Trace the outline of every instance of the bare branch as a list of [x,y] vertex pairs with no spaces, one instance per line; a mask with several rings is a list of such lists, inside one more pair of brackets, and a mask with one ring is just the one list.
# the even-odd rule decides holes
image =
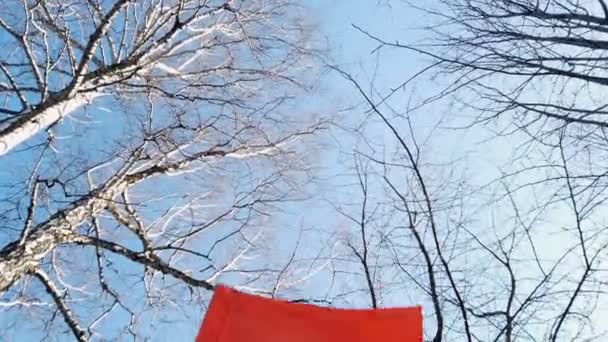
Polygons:
[[53,298],[66,323],[78,341],[87,341],[87,334],[85,330],[83,330],[65,301],[65,294],[62,294],[60,290],[44,271],[40,270],[33,271],[33,274],[44,286],[49,295]]

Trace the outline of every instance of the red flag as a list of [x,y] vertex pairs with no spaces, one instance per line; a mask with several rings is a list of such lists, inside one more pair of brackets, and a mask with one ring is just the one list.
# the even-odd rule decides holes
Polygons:
[[420,307],[370,310],[358,310],[326,308],[305,304],[296,304],[245,294],[219,285],[215,290],[210,306],[201,326],[196,342],[393,342],[422,342],[422,315]]

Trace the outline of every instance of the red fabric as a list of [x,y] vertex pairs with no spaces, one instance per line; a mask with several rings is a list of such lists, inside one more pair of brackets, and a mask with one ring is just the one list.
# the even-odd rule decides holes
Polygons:
[[222,286],[217,286],[210,305],[195,342],[376,342],[422,342],[422,316],[420,307],[371,310],[353,310],[324,308],[306,304],[296,304],[244,294]]

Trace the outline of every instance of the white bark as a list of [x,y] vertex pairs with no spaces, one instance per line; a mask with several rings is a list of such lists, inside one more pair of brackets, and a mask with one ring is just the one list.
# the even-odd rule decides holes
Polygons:
[[[28,45],[17,39],[14,47],[23,54],[32,49],[31,67],[40,68],[43,86],[35,83],[36,75],[7,56],[0,61],[4,106],[0,112],[0,165],[4,156],[22,157],[26,163],[32,159],[43,167],[3,182],[2,186],[14,186],[24,193],[1,197],[0,223],[11,230],[0,249],[0,296],[9,296],[0,302],[0,308],[14,306],[21,311],[47,295],[53,299],[43,314],[54,311],[47,322],[50,335],[56,329],[52,321],[61,315],[76,339],[102,338],[108,326],[96,326],[102,319],[112,319],[114,307],[132,317],[123,321],[135,337],[139,312],[173,299],[174,292],[163,282],[166,275],[193,289],[213,289],[212,283],[222,272],[239,273],[239,278],[262,282],[276,273],[270,264],[251,272],[249,255],[265,249],[265,240],[252,247],[248,230],[295,193],[293,180],[308,176],[308,167],[292,153],[293,138],[314,133],[323,127],[320,123],[297,127],[301,117],[280,109],[306,82],[294,82],[308,59],[300,44],[303,37],[284,0],[241,4],[233,9],[228,2],[210,3],[185,0],[166,4],[162,0],[147,2],[113,0],[105,8],[88,1],[65,2],[60,0],[25,6],[26,15],[6,22],[15,23],[19,38],[22,22],[40,29],[24,32]],[[61,153],[53,153],[50,131],[65,124],[65,119],[79,123],[78,115],[89,104],[106,106],[122,120],[116,126],[95,128],[102,131],[109,128],[103,151],[81,151],[86,148],[96,149],[102,145],[88,146],[88,136],[76,135],[62,145]],[[140,293],[122,293],[109,263],[117,256],[142,267]],[[141,296],[147,303],[134,309],[122,296]],[[76,246],[94,253],[94,260],[74,257]],[[81,308],[90,309],[88,302],[99,304],[99,311],[80,319]],[[41,298],[41,287],[27,285],[37,280],[47,289]],[[4,159],[8,170],[15,158]],[[114,107],[102,97],[112,95]],[[20,202],[32,198],[29,208]],[[161,176],[158,187],[151,178]],[[40,185],[40,196],[31,193]],[[113,129],[124,125],[124,133]],[[198,298],[204,291],[193,291]]]
[[106,208],[110,202],[118,193],[126,188],[127,182],[123,181],[96,195],[78,201],[70,208],[65,210],[59,215],[55,215],[49,220],[38,226],[21,247],[15,243],[4,248],[0,251],[0,294],[3,293],[26,273],[34,271],[45,256],[60,244],[68,242],[75,237],[73,230],[88,217],[98,214]]
[[127,173],[110,181],[89,195],[75,202],[68,208],[56,214],[48,220],[36,226],[26,238],[8,245],[0,250],[0,295],[4,292],[24,275],[37,269],[40,261],[51,251],[61,244],[74,242],[78,237],[74,230],[88,218],[97,216],[112,205],[116,197],[123,193],[131,186],[150,177],[161,174],[166,175],[188,169],[195,161],[233,157],[241,158],[265,155],[277,149],[279,145],[292,140],[292,136],[277,142],[251,148],[246,146],[229,151],[210,150],[201,152],[170,164],[151,164],[145,169]]
[[[84,94],[78,94],[69,100],[57,103],[34,115],[17,125],[8,124],[0,130],[0,156],[5,155],[17,146],[54,124],[66,116],[87,104],[91,103],[94,99],[102,95],[101,93],[88,93]],[[22,115],[27,118],[28,113]]]

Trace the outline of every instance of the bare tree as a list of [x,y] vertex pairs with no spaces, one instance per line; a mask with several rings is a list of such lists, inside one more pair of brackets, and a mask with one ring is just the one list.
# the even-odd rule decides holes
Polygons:
[[[604,202],[600,189],[592,189],[585,178],[573,173],[583,165],[591,165],[593,161],[586,156],[569,155],[564,128],[556,136],[552,146],[545,137],[546,148],[540,156],[533,153],[514,161],[516,166],[525,162],[546,163],[541,174],[536,163],[480,186],[465,178],[445,177],[440,174],[463,167],[457,163],[440,165],[419,141],[420,129],[416,126],[414,114],[397,112],[382,94],[377,101],[349,73],[336,69],[354,86],[378,121],[395,140],[396,147],[377,145],[368,152],[358,154],[373,166],[366,169],[365,183],[362,199],[364,205],[391,217],[375,228],[382,233],[383,243],[365,246],[370,254],[383,256],[383,261],[363,268],[365,274],[381,271],[394,277],[401,273],[401,286],[383,290],[389,305],[402,296],[412,297],[411,304],[422,303],[428,316],[425,331],[428,340],[499,341],[534,340],[545,339],[550,341],[600,339],[606,335],[597,322],[598,309],[604,301],[600,267],[607,242],[604,228],[599,223]],[[371,196],[365,189],[385,184],[385,191]],[[375,283],[369,292],[371,297],[379,288]],[[396,151],[387,157],[385,150]],[[432,129],[430,138],[437,139]]]
[[[605,100],[601,95],[605,87],[604,44],[607,13],[604,1],[442,0],[437,7],[426,2],[417,7],[431,22],[421,42],[398,42],[387,32],[374,32],[355,26],[367,39],[379,44],[375,52],[385,49],[403,49],[431,59],[431,64],[400,85],[382,94],[373,83],[367,91],[351,74],[338,70],[362,97],[366,106],[394,139],[396,146],[385,149],[398,151],[388,157],[379,148],[364,155],[377,167],[373,181],[386,184],[387,195],[367,200],[368,205],[393,206],[394,222],[383,229],[391,232],[407,230],[409,234],[393,234],[381,248],[392,250],[394,257],[394,267],[405,274],[403,281],[408,290],[396,289],[395,296],[419,289],[418,295],[429,300],[428,319],[425,330],[428,340],[499,341],[585,341],[606,339],[606,332],[600,320],[606,304],[603,264],[608,240],[603,212],[606,205],[606,143]],[[435,136],[419,138],[424,130],[415,125],[416,115],[423,116],[426,105],[442,101],[449,116],[464,111],[476,118],[465,123],[468,129],[491,126],[497,137],[511,144],[500,170],[502,174],[488,182],[477,184],[468,179],[438,177],[444,168],[456,169],[458,165],[438,165],[424,143],[432,139],[441,145]],[[426,73],[433,73],[433,80],[443,85],[440,91],[400,111],[390,104],[396,92]],[[420,254],[412,256],[414,246]]]
[[[297,7],[284,1],[32,1],[4,1],[0,6],[1,39],[4,47],[0,54],[0,97],[0,189],[0,290],[4,332],[26,328],[24,317],[36,317],[29,322],[30,336],[41,338],[66,333],[78,340],[121,339],[124,334],[144,339],[165,316],[194,314],[199,321],[202,299],[218,280],[249,287],[270,288],[274,282],[297,283],[300,276],[286,271],[291,264],[261,260],[272,234],[272,214],[284,203],[307,197],[305,183],[310,181],[313,146],[302,147],[308,137],[324,127],[323,121],[305,113],[292,114],[289,104],[294,96],[309,91],[317,53],[307,39],[310,32]],[[192,310],[180,308],[179,303],[195,304]]]
[[373,259],[372,254],[378,248],[373,248],[373,242],[376,231],[370,229],[376,219],[377,207],[370,209],[368,205],[368,200],[371,196],[371,191],[368,180],[369,176],[367,167],[363,165],[359,159],[355,157],[355,172],[361,194],[361,199],[360,210],[357,216],[350,215],[345,209],[336,206],[335,210],[348,220],[350,224],[355,224],[358,237],[354,239],[351,237],[346,238],[344,243],[348,248],[348,252],[353,254],[355,258],[354,264],[359,265],[363,272],[366,286],[363,293],[368,293],[370,302],[372,308],[378,308],[378,293],[376,286],[379,268]]

